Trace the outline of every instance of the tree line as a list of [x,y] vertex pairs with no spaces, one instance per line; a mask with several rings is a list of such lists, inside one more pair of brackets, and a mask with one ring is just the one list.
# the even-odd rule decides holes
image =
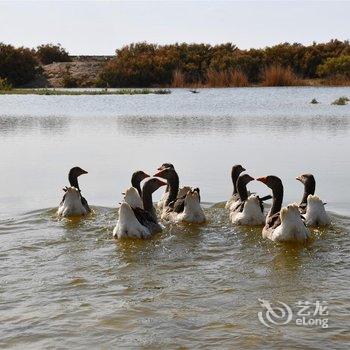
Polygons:
[[[243,50],[231,43],[217,45],[177,43],[170,45],[159,45],[142,42],[130,44],[117,50],[114,58],[106,62],[101,71],[96,86],[110,87],[195,86],[246,86],[254,84],[271,85],[297,85],[308,79],[322,78],[327,82],[335,82],[349,84],[350,78],[350,46],[349,41],[342,41],[334,39],[326,43],[316,43],[306,46],[299,43],[284,43],[269,47],[258,49]],[[59,45],[41,45],[35,51],[24,47],[16,48],[10,45],[0,43],[0,78],[6,79],[15,86],[25,83],[33,79],[40,64],[47,64],[53,62],[66,62],[70,60],[68,52]]]

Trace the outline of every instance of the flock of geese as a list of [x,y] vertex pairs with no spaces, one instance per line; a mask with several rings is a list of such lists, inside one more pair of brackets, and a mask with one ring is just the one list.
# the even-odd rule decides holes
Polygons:
[[[306,242],[310,236],[309,227],[330,225],[330,219],[325,209],[323,201],[315,194],[316,181],[312,174],[299,175],[296,179],[304,185],[304,193],[300,204],[293,203],[282,208],[283,196],[283,184],[279,177],[272,175],[256,178],[272,190],[272,195],[261,197],[248,191],[247,186],[254,178],[245,173],[245,169],[240,165],[233,165],[231,172],[231,177],[233,185],[233,193],[225,206],[228,211],[230,220],[234,225],[251,226],[263,226],[262,236],[273,241],[286,242]],[[162,231],[164,227],[158,220],[158,216],[163,221],[178,223],[183,222],[201,224],[206,222],[206,216],[201,206],[200,189],[187,186],[179,188],[179,177],[173,165],[169,163],[163,163],[152,177],[142,171],[137,171],[132,174],[130,187],[123,193],[124,199],[119,208],[119,218],[113,232],[113,238],[147,238]],[[70,186],[63,189],[65,193],[57,211],[58,216],[63,217],[79,216],[89,214],[91,210],[86,199],[82,196],[78,181],[78,177],[88,172],[78,167],[74,167],[69,172],[68,178]],[[152,198],[153,192],[166,185],[165,193],[155,207]],[[266,216],[264,210],[264,202],[272,198],[272,205]],[[144,182],[142,188],[140,182]]]

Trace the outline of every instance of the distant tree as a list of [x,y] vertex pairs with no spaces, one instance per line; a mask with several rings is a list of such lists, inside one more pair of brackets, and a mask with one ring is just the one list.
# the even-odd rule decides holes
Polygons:
[[3,43],[0,43],[0,77],[7,80],[8,83],[14,86],[22,85],[29,82],[34,79],[36,72],[36,67],[38,63],[34,51],[23,47],[16,48],[11,45],[7,45]]
[[71,58],[69,57],[69,53],[63,48],[62,48],[60,44],[55,45],[53,44],[44,44],[46,45],[41,45],[37,47],[36,53],[38,58],[42,64],[46,65],[55,62],[70,62]]

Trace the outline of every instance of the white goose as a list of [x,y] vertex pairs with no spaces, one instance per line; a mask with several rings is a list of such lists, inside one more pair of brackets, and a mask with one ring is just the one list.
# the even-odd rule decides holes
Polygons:
[[303,197],[299,205],[299,211],[303,214],[305,218],[305,222],[307,226],[325,226],[330,225],[331,221],[327,213],[323,202],[318,196],[314,195],[315,191],[316,183],[314,176],[311,174],[304,174],[295,178],[299,181],[304,184],[304,192]]
[[91,212],[91,210],[86,199],[81,195],[81,191],[79,187],[78,178],[80,176],[89,173],[79,167],[73,167],[69,172],[68,176],[69,182],[71,187],[66,187],[63,189],[65,193],[61,202],[58,209],[57,214],[64,217],[75,216],[79,216],[84,215]]
[[180,197],[178,196],[179,190],[179,178],[174,168],[168,167],[153,175],[159,177],[166,179],[169,187],[169,193],[164,204],[161,216],[162,219],[178,222],[181,221],[195,223],[202,223],[206,221],[206,218],[203,210],[200,204],[200,190],[196,188],[188,190],[184,196]]
[[265,225],[262,232],[263,237],[273,241],[284,242],[296,242],[303,243],[307,241],[310,235],[307,228],[302,220],[297,204],[293,204],[281,209],[283,198],[283,187],[281,179],[276,176],[272,175],[258,178],[257,180],[263,183],[272,189],[273,197],[273,204],[266,218]]
[[123,238],[127,237],[132,238],[148,238],[154,234],[162,231],[162,227],[158,223],[152,200],[152,194],[159,188],[167,184],[156,178],[151,178],[146,181],[143,187],[142,192],[143,205],[144,209],[138,207],[132,208],[127,202],[123,202],[119,210],[119,219],[113,231],[113,238]]
[[61,203],[60,204],[58,208],[57,215],[63,217],[70,217],[77,216],[86,215],[88,212],[84,205],[82,203],[82,198],[80,193],[78,189],[74,187],[69,187],[65,189],[65,193]]
[[233,224],[238,225],[244,225],[251,226],[262,225],[265,221],[265,217],[263,213],[264,209],[262,200],[256,195],[250,195],[248,198],[248,192],[246,186],[248,183],[254,180],[251,176],[247,174],[243,174],[238,177],[237,182],[237,189],[239,197],[238,201],[231,204],[230,215],[230,219]]

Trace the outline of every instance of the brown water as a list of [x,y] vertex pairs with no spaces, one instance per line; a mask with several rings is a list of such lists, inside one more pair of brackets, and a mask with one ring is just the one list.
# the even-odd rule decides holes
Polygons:
[[[249,89],[208,89],[194,95],[184,90],[173,91],[171,95],[153,96],[0,96],[0,348],[109,348],[113,347],[168,348],[340,348],[347,349],[349,345],[350,307],[350,249],[349,156],[350,106],[331,106],[330,102],[342,95],[350,95],[350,88],[307,88]],[[313,172],[317,180],[317,192],[327,204],[332,220],[331,228],[313,231],[311,243],[306,246],[276,244],[261,238],[261,229],[233,228],[221,202],[227,199],[231,190],[229,171],[233,163],[242,163],[253,177],[274,173],[283,179],[286,192],[285,203],[300,200],[302,189],[294,177],[304,172]],[[151,173],[165,160],[176,164],[182,184],[200,185],[209,222],[205,225],[167,225],[163,233],[147,241],[114,241],[110,235],[117,218],[116,206],[129,183],[132,170],[141,169]],[[67,184],[67,170],[74,165],[79,165],[90,172],[80,180],[84,195],[94,208],[95,214],[82,221],[55,220],[55,209],[62,195],[61,188]],[[298,302],[328,302],[328,327],[296,325]],[[292,308],[293,318],[289,324],[265,326],[258,320],[258,313],[264,311],[259,299],[269,300],[274,306],[283,301]],[[266,187],[256,182],[250,189],[267,195]],[[310,105],[309,101],[316,96],[320,105]]]

